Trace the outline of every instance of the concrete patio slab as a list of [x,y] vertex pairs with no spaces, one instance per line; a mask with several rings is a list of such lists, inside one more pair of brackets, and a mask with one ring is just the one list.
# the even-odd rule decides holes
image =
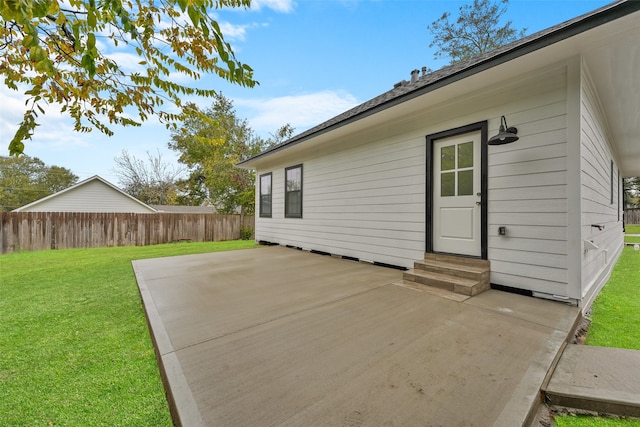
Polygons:
[[400,282],[402,272],[279,247],[268,248],[138,261],[133,263],[176,423],[185,426],[235,426],[239,425],[282,426],[374,426],[383,425],[422,426],[516,426],[524,424],[538,400],[540,387],[547,372],[580,312],[575,307],[492,290],[461,302],[394,284]]

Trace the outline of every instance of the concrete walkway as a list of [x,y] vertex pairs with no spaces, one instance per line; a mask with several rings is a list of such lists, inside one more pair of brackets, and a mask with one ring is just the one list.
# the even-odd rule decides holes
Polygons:
[[175,422],[185,426],[393,426],[521,426],[529,419],[539,400],[539,390],[548,371],[579,315],[579,309],[558,303],[492,290],[460,302],[397,285],[402,272],[279,247],[248,250],[137,261],[133,264],[162,369]]
[[554,371],[548,386],[542,387],[550,404],[621,416],[634,417],[640,417],[640,351],[623,349],[569,344],[564,350],[557,366]]

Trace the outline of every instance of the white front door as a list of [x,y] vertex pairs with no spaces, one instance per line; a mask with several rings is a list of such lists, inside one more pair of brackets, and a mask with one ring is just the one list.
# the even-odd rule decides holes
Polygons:
[[433,251],[442,252],[475,256],[481,256],[481,139],[480,132],[475,132],[442,139],[435,140],[433,148]]

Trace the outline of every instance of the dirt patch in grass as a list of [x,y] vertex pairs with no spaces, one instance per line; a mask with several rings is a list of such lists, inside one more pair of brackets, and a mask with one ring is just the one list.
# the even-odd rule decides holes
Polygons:
[[588,313],[587,315],[583,317],[575,332],[573,337],[570,341],[571,344],[580,344],[580,345],[584,344],[589,328],[591,324],[591,319],[590,321],[589,317]]

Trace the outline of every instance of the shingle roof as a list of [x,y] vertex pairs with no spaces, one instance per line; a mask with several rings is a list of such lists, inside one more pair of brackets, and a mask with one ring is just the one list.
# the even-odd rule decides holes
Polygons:
[[431,73],[421,76],[414,82],[403,82],[392,89],[287,140],[262,152],[238,164],[243,165],[253,160],[302,142],[330,130],[335,129],[416,97],[432,91],[516,58],[558,42],[621,17],[640,10],[640,1],[630,0],[619,0],[610,4],[557,25],[525,37],[487,53],[450,65]]

